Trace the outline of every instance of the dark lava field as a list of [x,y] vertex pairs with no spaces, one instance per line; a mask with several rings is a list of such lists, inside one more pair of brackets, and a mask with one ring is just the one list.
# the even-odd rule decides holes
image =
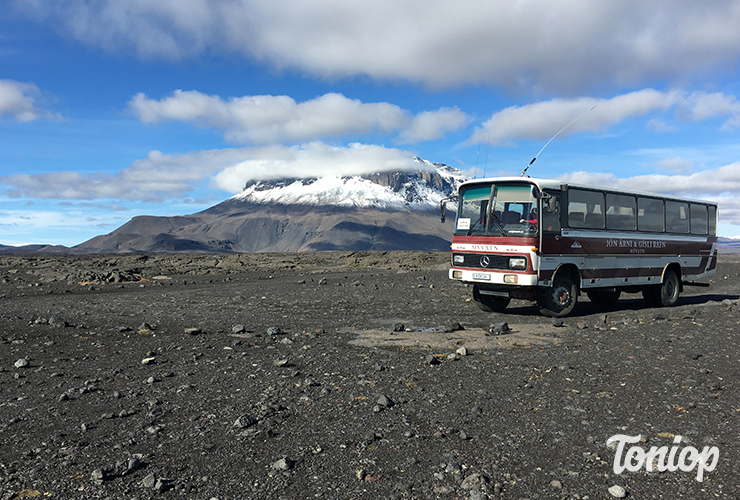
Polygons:
[[[710,288],[686,287],[676,308],[647,308],[640,295],[627,295],[608,309],[582,297],[572,316],[559,320],[543,317],[533,303],[514,301],[504,313],[483,313],[471,299],[471,289],[447,278],[449,254],[416,252],[325,252],[309,254],[96,255],[80,257],[0,256],[0,500],[27,498],[52,499],[481,499],[740,498],[740,304],[740,256],[722,255]],[[640,437],[620,450],[609,438],[616,435]],[[712,464],[696,461],[703,450],[716,450]],[[631,466],[615,473],[615,461]]]

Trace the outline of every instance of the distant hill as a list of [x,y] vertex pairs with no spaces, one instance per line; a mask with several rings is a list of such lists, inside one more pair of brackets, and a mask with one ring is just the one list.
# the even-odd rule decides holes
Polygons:
[[418,250],[441,251],[449,250],[453,221],[440,222],[439,201],[455,192],[465,178],[459,170],[418,159],[420,170],[413,172],[382,172],[357,176],[296,179],[292,178],[248,183],[240,194],[204,211],[186,216],[165,217],[143,216],[135,217],[111,233],[95,237],[75,247],[76,252],[300,252],[334,250]]

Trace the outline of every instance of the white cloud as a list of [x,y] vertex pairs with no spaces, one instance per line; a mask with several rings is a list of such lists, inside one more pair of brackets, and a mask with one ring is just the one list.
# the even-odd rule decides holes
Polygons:
[[[317,141],[299,146],[287,147],[277,145],[253,148],[202,151],[178,155],[166,155],[156,151],[151,151],[146,159],[138,160],[117,174],[65,172],[0,176],[0,184],[7,186],[5,194],[12,198],[26,197],[35,198],[78,200],[110,199],[160,202],[166,199],[180,199],[210,179],[214,187],[233,193],[239,192],[248,180],[271,179],[285,177],[311,177],[351,175],[386,170],[407,170],[423,168],[409,152],[372,145],[353,144],[348,147],[333,147]],[[95,206],[111,210],[123,209],[117,204]]]
[[26,83],[9,80],[0,80],[0,117],[7,115],[13,116],[18,122],[29,122],[41,119],[60,119],[61,117],[46,110],[41,109],[36,106],[36,99],[41,93],[38,87],[31,83]]
[[316,142],[294,147],[271,147],[251,151],[249,158],[218,173],[214,178],[214,184],[221,189],[233,193],[241,191],[248,180],[262,180],[280,177],[292,177],[297,178],[356,175],[373,172],[392,170],[407,170],[420,169],[423,165],[413,160],[411,153],[395,149],[390,149],[375,145],[354,144],[347,147],[332,147],[320,142]]
[[[644,89],[606,99],[584,97],[569,99],[554,99],[521,106],[513,106],[494,113],[491,118],[478,127],[469,142],[489,141],[493,144],[505,144],[515,140],[530,139],[547,140],[572,121],[577,120],[559,134],[559,138],[582,132],[598,132],[629,119],[641,117],[653,113],[675,109],[678,120],[699,121],[730,115],[720,129],[728,131],[740,125],[740,101],[734,96],[721,93],[686,93],[678,90],[662,92],[651,89]],[[664,132],[675,130],[673,126],[652,118],[645,126],[649,131]]]
[[740,57],[740,1],[699,3],[691,0],[596,2],[589,0],[565,0],[557,2],[496,2],[472,0],[461,3],[444,0],[378,0],[371,2],[288,0],[176,0],[12,0],[15,7],[88,44],[108,50],[134,52],[145,58],[171,58],[196,57],[202,54],[238,54],[278,69],[289,68],[327,79],[370,75],[374,79],[419,82],[432,87],[472,84],[488,84],[515,89],[555,90],[568,93],[595,86],[639,85],[656,80],[679,82],[702,73],[709,80],[715,73],[734,70]]
[[673,172],[679,174],[686,174],[690,173],[694,170],[693,167],[692,162],[684,158],[677,157],[675,158],[667,158],[662,160],[657,163],[659,167]]
[[406,129],[401,132],[399,139],[399,143],[414,143],[436,139],[443,137],[445,132],[453,132],[459,130],[468,125],[471,119],[456,107],[452,108],[442,108],[436,111],[428,111],[422,112],[415,116]]
[[234,97],[224,100],[217,96],[206,95],[196,91],[175,90],[171,95],[160,100],[151,99],[140,93],[130,99],[128,107],[144,123],[156,123],[167,120],[190,122],[207,127],[215,127],[224,130],[226,139],[239,143],[250,144],[260,144],[307,141],[375,132],[389,133],[400,130],[403,142],[417,142],[441,137],[445,131],[455,131],[466,125],[470,119],[458,109],[443,108],[437,111],[424,112],[412,118],[409,113],[398,106],[384,102],[364,103],[356,99],[350,99],[338,93],[328,93],[313,99],[300,103],[288,96],[275,96],[269,95]]
[[681,100],[678,92],[661,92],[651,89],[645,89],[607,99],[599,99],[584,97],[573,99],[555,99],[522,106],[513,106],[497,112],[477,129],[469,142],[489,141],[493,144],[500,144],[517,139],[549,139],[566,125],[580,116],[578,120],[561,133],[560,137],[586,131],[596,132],[629,118],[641,116],[657,110],[666,110]]

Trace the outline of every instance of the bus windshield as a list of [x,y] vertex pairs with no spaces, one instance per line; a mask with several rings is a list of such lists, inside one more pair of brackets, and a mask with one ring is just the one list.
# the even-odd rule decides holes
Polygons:
[[457,218],[454,235],[478,235],[520,237],[531,237],[537,235],[538,222],[536,188],[530,184],[508,184],[492,185],[473,185],[463,188],[460,193]]

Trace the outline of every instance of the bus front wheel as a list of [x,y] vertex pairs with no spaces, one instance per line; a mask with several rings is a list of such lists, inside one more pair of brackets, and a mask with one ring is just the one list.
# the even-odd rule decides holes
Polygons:
[[541,314],[550,317],[561,317],[566,316],[572,312],[575,307],[577,300],[577,291],[576,286],[572,279],[566,274],[561,274],[554,279],[552,286],[545,289],[541,292],[538,298],[538,303]]
[[473,298],[477,306],[482,310],[488,312],[501,312],[510,304],[510,298],[502,297],[497,297],[481,294],[478,286],[474,284],[473,291]]

